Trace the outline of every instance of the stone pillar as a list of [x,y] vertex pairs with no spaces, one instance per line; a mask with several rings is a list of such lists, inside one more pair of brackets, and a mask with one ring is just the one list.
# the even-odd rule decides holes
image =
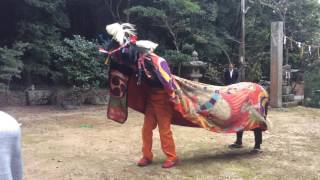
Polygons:
[[282,107],[282,76],[283,56],[283,22],[277,21],[279,22],[272,22],[271,25],[271,62],[270,79],[271,83],[270,88],[270,103],[271,107],[278,107],[276,108]]

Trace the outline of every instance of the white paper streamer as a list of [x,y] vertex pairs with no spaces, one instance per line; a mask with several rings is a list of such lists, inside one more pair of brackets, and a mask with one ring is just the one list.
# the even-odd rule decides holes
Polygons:
[[311,51],[311,46],[309,44],[308,49],[310,56],[312,52]]

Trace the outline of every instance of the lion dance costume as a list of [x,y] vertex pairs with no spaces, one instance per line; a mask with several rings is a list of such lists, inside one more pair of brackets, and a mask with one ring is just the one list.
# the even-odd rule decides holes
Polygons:
[[[121,25],[117,23],[107,26],[107,31],[120,44],[116,49],[100,50],[107,53],[111,59],[111,65],[109,77],[110,87],[110,99],[107,114],[108,118],[124,124],[127,119],[128,111],[128,107],[145,114],[145,121],[143,129],[143,155],[150,160],[152,159],[151,147],[152,145],[152,131],[158,122],[162,148],[169,160],[176,161],[175,149],[170,128],[170,122],[173,124],[192,127],[200,127],[214,132],[225,133],[232,133],[260,128],[262,130],[268,130],[266,115],[268,103],[268,95],[265,89],[256,83],[244,82],[227,86],[215,86],[191,81],[172,75],[165,59],[152,52],[157,45],[149,41],[136,41],[136,37],[131,33],[132,27],[126,23]],[[156,79],[159,83],[152,84],[152,79]]]

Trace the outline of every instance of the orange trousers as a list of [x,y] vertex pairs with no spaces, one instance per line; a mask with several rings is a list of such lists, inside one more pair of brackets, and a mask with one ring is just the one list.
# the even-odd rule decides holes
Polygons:
[[176,151],[171,129],[171,121],[173,112],[173,108],[169,101],[169,97],[167,93],[163,90],[153,90],[150,94],[147,99],[147,103],[145,113],[144,124],[142,130],[142,137],[143,145],[142,150],[143,156],[151,160],[153,159],[152,146],[153,131],[158,125],[159,131],[162,150],[166,155],[168,160],[173,161],[177,160]]

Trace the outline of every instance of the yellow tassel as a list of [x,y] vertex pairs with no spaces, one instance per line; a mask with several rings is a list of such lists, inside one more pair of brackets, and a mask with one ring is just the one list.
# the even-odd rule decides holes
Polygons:
[[107,65],[109,64],[109,56],[108,56],[105,61],[104,64]]

